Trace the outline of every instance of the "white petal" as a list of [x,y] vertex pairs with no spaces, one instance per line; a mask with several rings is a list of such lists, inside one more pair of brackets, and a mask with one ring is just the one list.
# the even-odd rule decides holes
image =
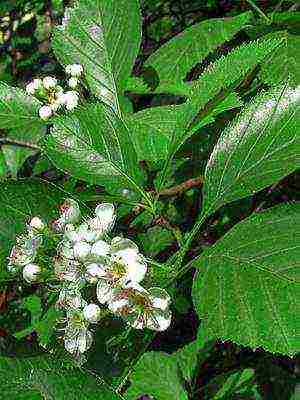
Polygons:
[[87,279],[91,281],[91,283],[96,282],[99,278],[104,277],[108,274],[107,273],[103,267],[102,265],[96,263],[92,263],[87,265],[86,270]]
[[101,315],[101,311],[99,306],[95,304],[89,304],[84,307],[83,312],[84,317],[88,322],[93,323],[97,323],[99,320]]
[[106,203],[102,203],[96,207],[95,212],[96,217],[97,217],[101,220],[102,226],[102,230],[105,232],[111,230],[114,224],[116,218],[115,213],[115,209],[113,205],[114,204]]
[[142,281],[144,278],[146,274],[147,270],[147,265],[143,263],[142,263],[138,261],[140,260],[136,259],[129,264],[127,264],[127,273],[126,278],[125,278],[127,282],[134,282],[138,283]]
[[91,247],[88,243],[84,242],[76,242],[73,249],[74,257],[79,259],[82,260],[86,260],[90,254],[91,248]]
[[109,254],[110,248],[109,244],[102,240],[98,240],[98,241],[94,243],[91,249],[91,256],[93,256],[96,258],[101,257],[99,258],[107,256]]
[[134,242],[129,239],[124,238],[120,237],[116,236],[118,237],[114,237],[111,242],[111,250],[112,254],[118,254],[118,252],[130,249],[135,251],[136,254],[138,254],[138,247]]
[[170,311],[166,312],[154,312],[154,310],[147,320],[146,322],[146,326],[150,329],[157,331],[163,331],[167,329],[170,326],[171,322],[171,318],[172,316]]
[[153,306],[154,307],[160,309],[164,311],[169,307],[171,300],[170,296],[169,295],[164,289],[154,287],[149,289],[148,290],[149,294],[149,298]]
[[100,279],[97,284],[97,297],[100,303],[103,304],[110,301],[112,296],[113,292],[111,285],[104,280],[102,279]]
[[76,338],[64,338],[64,344],[65,348],[68,352],[72,354],[76,351],[77,347],[77,342]]

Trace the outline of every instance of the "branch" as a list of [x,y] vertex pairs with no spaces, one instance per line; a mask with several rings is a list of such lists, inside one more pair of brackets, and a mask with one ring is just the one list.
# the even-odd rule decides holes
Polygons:
[[186,181],[176,186],[162,190],[158,194],[159,197],[166,196],[174,196],[182,193],[194,187],[198,187],[202,185],[205,178],[201,177],[196,177],[198,178],[193,178]]
[[18,140],[14,140],[6,138],[0,138],[0,146],[5,145],[11,145],[28,148],[34,150],[40,151],[42,149],[37,145],[35,145],[31,143],[25,142]]

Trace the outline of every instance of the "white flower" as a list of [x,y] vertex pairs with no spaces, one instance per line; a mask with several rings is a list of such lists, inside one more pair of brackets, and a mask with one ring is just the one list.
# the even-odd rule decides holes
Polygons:
[[70,64],[72,65],[67,65],[65,69],[66,73],[74,77],[80,77],[82,75],[83,71],[83,66],[80,64]]
[[45,225],[43,221],[38,217],[33,217],[30,222],[29,225],[29,229],[31,229],[34,233],[34,231],[38,232],[43,231],[43,230],[45,227]]
[[75,108],[77,107],[79,100],[79,96],[77,92],[73,91],[68,91],[62,95],[63,97],[63,102],[67,110],[71,111]]
[[88,282],[92,283],[96,283],[100,277],[101,277],[105,276],[106,272],[102,266],[96,263],[91,263],[86,266],[86,270],[85,277]]
[[81,241],[74,244],[73,250],[74,258],[76,258],[83,261],[88,259],[88,258],[90,255],[91,249],[91,245],[86,242]]
[[41,271],[41,268],[36,264],[30,263],[25,266],[23,270],[23,278],[29,283],[36,282]]
[[124,239],[117,237],[112,240],[110,253],[111,255],[107,262],[103,267],[105,271],[105,275],[99,278],[97,285],[97,295],[99,302],[103,304],[110,301],[114,290],[117,287],[127,287],[130,285],[141,282],[144,278],[147,271],[147,266],[145,261],[141,254],[139,253],[138,248],[133,242],[128,239]]
[[39,110],[39,115],[41,119],[45,120],[49,119],[52,115],[53,114],[53,110],[52,110],[51,106],[42,106]]
[[72,78],[69,78],[68,82],[68,86],[73,89],[75,89],[78,85],[78,78],[74,77],[70,77]]
[[110,299],[108,306],[111,312],[124,318],[130,325],[136,329],[141,329],[146,328],[157,331],[164,331],[171,325],[171,313],[169,309],[170,297],[166,291],[160,288],[151,288],[147,290],[143,289],[140,285],[136,284],[126,289],[116,289]]
[[44,88],[48,90],[54,88],[57,84],[57,79],[49,76],[46,77],[42,79],[44,80],[42,81]]
[[88,221],[89,227],[93,230],[97,231],[99,239],[111,231],[114,225],[116,219],[115,210],[113,204],[108,203],[105,203],[98,205],[95,210],[95,213],[96,217],[92,218]]
[[99,306],[95,304],[87,304],[83,309],[83,313],[84,317],[88,322],[93,323],[97,323],[99,320],[101,315],[101,311]]

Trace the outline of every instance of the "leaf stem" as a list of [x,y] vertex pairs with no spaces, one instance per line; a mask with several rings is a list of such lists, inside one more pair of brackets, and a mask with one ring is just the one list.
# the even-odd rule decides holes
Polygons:
[[272,22],[264,12],[251,0],[246,0],[251,7],[264,19],[266,20],[269,25]]

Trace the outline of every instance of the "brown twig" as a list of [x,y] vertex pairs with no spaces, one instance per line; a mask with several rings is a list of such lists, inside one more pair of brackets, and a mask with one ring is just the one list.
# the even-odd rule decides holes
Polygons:
[[186,181],[180,184],[163,190],[158,193],[159,198],[160,197],[167,196],[174,196],[182,193],[192,188],[201,186],[202,185],[204,180],[203,177],[196,177],[198,178],[193,178]]
[[39,151],[42,149],[37,145],[35,145],[30,143],[17,140],[13,140],[6,138],[0,138],[0,146],[3,145],[13,145],[21,147],[25,147],[33,150],[37,150]]

